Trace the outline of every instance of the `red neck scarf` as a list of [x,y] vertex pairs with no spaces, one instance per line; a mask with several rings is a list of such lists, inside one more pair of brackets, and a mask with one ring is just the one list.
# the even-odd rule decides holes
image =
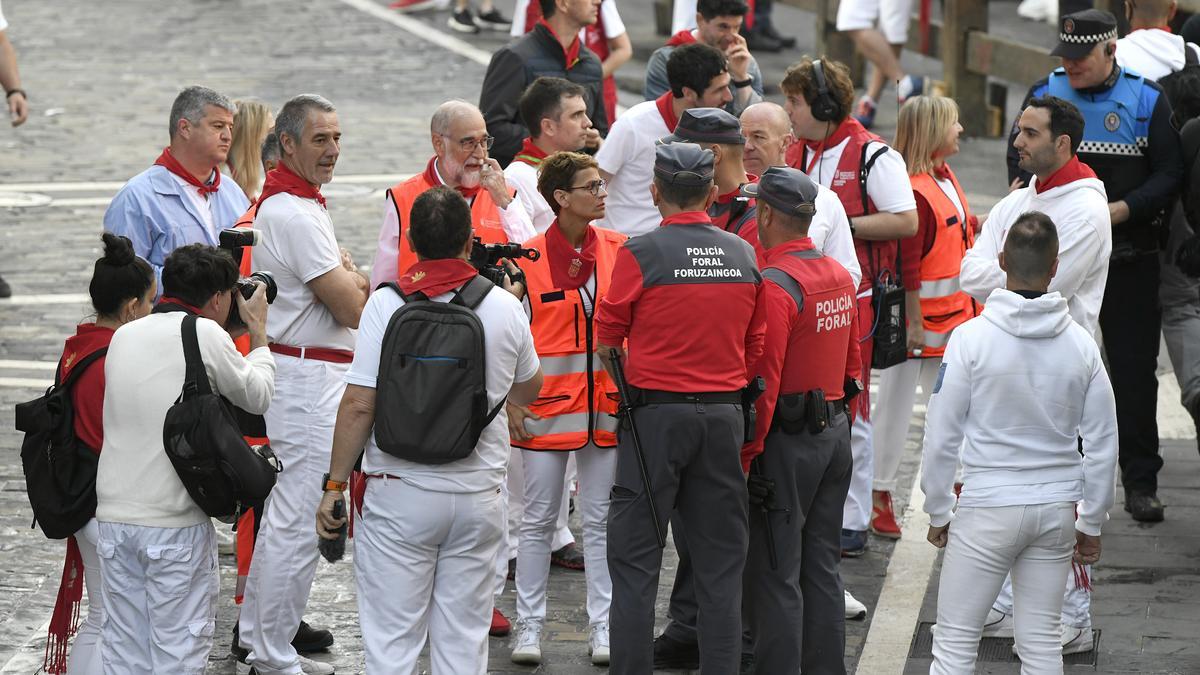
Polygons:
[[592,225],[587,226],[580,252],[576,251],[574,246],[565,238],[557,217],[545,233],[547,253],[552,281],[557,288],[568,290],[574,290],[584,285],[591,276],[595,265],[595,252],[598,238]]
[[747,180],[739,184],[739,186],[733,190],[727,193],[718,196],[716,200],[716,204],[726,204],[731,202],[741,196],[741,190],[744,185],[751,183],[757,183],[760,177],[752,174],[746,174]]
[[676,47],[694,43],[697,41],[691,29],[679,31],[679,32],[671,36],[669,40],[665,43],[668,46]]
[[197,179],[189,172],[183,166],[171,153],[167,146],[153,164],[165,167],[169,171],[183,179],[189,184],[196,187],[201,197],[207,198],[209,194],[216,193],[220,187],[221,173],[214,167],[212,171],[213,179],[211,184],[207,184]]
[[1036,180],[1035,189],[1036,194],[1083,179],[1097,177],[1093,170],[1087,165],[1078,160],[1078,156],[1074,156],[1062,167],[1044,181]]
[[[441,177],[436,168],[435,163],[437,159],[436,155],[429,160],[424,175],[425,183],[435,186],[448,186]],[[454,187],[469,203],[473,200],[480,190],[480,185],[469,189],[460,185]]]
[[532,138],[526,137],[520,150],[514,158],[514,161],[525,163],[536,168],[540,166],[542,162],[548,155],[540,148],[534,144]]
[[419,292],[430,298],[460,287],[479,274],[467,261],[457,258],[453,259],[437,259],[418,261],[399,277],[398,284],[405,295]]
[[669,131],[673,133],[677,127],[678,119],[673,108],[673,96],[671,91],[667,91],[656,100],[656,104],[661,115]]
[[[575,66],[579,61],[580,45],[578,34],[576,34],[569,46],[563,49],[565,69],[569,70]],[[538,21],[537,25],[544,27],[561,47],[562,43],[554,29],[543,18]]]
[[677,224],[712,224],[711,217],[706,213],[702,211],[684,211],[665,218],[661,221],[661,226],[665,226]]
[[811,140],[805,139],[804,141],[809,150],[818,154],[825,151],[827,149],[836,147],[852,135],[858,133],[867,131],[859,122],[852,117],[849,117],[839,124],[828,138],[821,140]]
[[286,163],[281,161],[276,168],[267,174],[262,191],[258,199],[258,204],[265,202],[269,197],[279,193],[288,193],[304,199],[315,199],[322,207],[326,207],[326,201],[320,191],[319,186],[314,186],[291,170]]
[[944,162],[939,166],[935,165],[932,169],[931,172],[934,178],[938,180],[951,180],[952,176],[952,173],[948,164]]
[[164,306],[170,305],[174,305],[186,310],[194,314],[198,315],[202,312],[199,308],[174,297],[164,295],[160,299],[156,306],[155,311],[170,311],[174,311]]

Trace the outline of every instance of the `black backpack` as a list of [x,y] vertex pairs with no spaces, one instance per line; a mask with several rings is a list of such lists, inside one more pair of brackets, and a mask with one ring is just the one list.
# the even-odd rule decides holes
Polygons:
[[243,435],[232,404],[212,391],[199,348],[196,328],[197,316],[189,314],[182,320],[181,329],[186,365],[185,381],[180,396],[166,414],[163,431],[164,448],[179,478],[192,499],[207,515],[221,519],[236,518],[244,508],[266,499],[283,467],[268,445],[249,446]]
[[78,440],[74,427],[74,411],[70,393],[73,385],[86,369],[106,354],[108,347],[103,347],[80,360],[61,384],[56,370],[55,382],[42,397],[16,406],[15,417],[16,429],[25,433],[21,455],[28,497],[34,513],[34,523],[38,524],[49,539],[63,539],[76,533],[95,515],[97,500],[95,491],[98,454]]
[[396,283],[381,284],[397,293],[406,303],[391,316],[383,339],[380,358],[374,431],[376,443],[384,453],[412,462],[434,465],[443,464],[466,458],[473,452],[481,434],[504,406],[504,399],[494,409],[488,406],[483,327],[474,311],[494,286],[488,279],[477,276],[458,290],[449,302],[432,301],[422,293],[404,294]]
[[1181,129],[1189,120],[1200,116],[1200,60],[1190,45],[1185,44],[1185,65],[1181,70],[1170,73],[1158,80],[1173,110],[1172,121],[1176,129]]

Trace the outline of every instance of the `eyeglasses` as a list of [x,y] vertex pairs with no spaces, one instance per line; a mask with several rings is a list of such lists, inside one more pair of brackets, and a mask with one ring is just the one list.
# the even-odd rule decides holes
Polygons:
[[585,189],[589,191],[592,196],[599,196],[600,191],[606,189],[607,185],[607,181],[600,179],[601,180],[592,181],[584,185],[561,188],[565,191],[571,191]]
[[[495,138],[489,135],[481,138],[468,138],[457,140],[463,152],[473,152],[477,146],[482,147],[486,150],[490,150],[494,146]],[[449,136],[442,133],[443,137],[449,140],[455,140]]]

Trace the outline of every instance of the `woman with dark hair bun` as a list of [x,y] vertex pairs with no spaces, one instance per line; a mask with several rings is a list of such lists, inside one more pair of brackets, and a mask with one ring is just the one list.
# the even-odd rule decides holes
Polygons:
[[[62,582],[50,625],[44,670],[48,673],[67,673],[71,675],[102,674],[99,642],[104,611],[100,591],[100,572],[96,546],[98,527],[94,518],[74,536],[69,538]],[[104,254],[95,263],[89,290],[95,312],[95,322],[78,325],[76,334],[67,339],[59,367],[60,381],[66,378],[74,365],[98,350],[107,348],[117,328],[150,313],[157,290],[154,272],[147,261],[137,257],[128,238],[107,232],[102,235]],[[104,362],[102,356],[89,365],[76,381],[71,391],[76,436],[88,448],[99,455],[103,438]],[[89,605],[87,615],[75,634],[75,643],[68,662],[66,645],[74,628],[84,585],[88,592]]]

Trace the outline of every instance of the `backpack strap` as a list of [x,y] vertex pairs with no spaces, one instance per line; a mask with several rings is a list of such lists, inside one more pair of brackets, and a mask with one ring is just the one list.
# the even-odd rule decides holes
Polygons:
[[424,293],[418,291],[410,295],[404,293],[396,282],[386,282],[380,284],[376,289],[388,288],[395,292],[406,304],[414,300],[419,301],[425,301],[429,299]]
[[65,380],[60,383],[59,379],[61,370],[61,359],[59,369],[56,370],[55,381],[55,387],[70,388],[74,383],[91,364],[106,355],[109,346],[105,346],[87,355],[77,363],[73,367]]
[[481,276],[477,275],[456,292],[451,302],[468,308],[474,310],[492,290],[495,286],[492,282]]
[[867,185],[867,180],[870,172],[875,162],[891,148],[885,145],[870,156],[868,160],[867,153],[870,143],[870,141],[862,145],[862,154],[860,160],[859,182],[860,186],[861,202],[863,209],[863,215],[867,215],[867,204],[868,200]]
[[1191,66],[1200,65],[1200,56],[1198,56],[1194,43],[1185,43],[1184,49],[1185,53],[1185,66]]
[[181,326],[181,333],[186,366],[185,367],[185,380],[181,398],[189,398],[196,395],[212,394],[212,392],[199,348],[197,331],[196,327],[197,319],[196,315],[189,314],[184,317]]

